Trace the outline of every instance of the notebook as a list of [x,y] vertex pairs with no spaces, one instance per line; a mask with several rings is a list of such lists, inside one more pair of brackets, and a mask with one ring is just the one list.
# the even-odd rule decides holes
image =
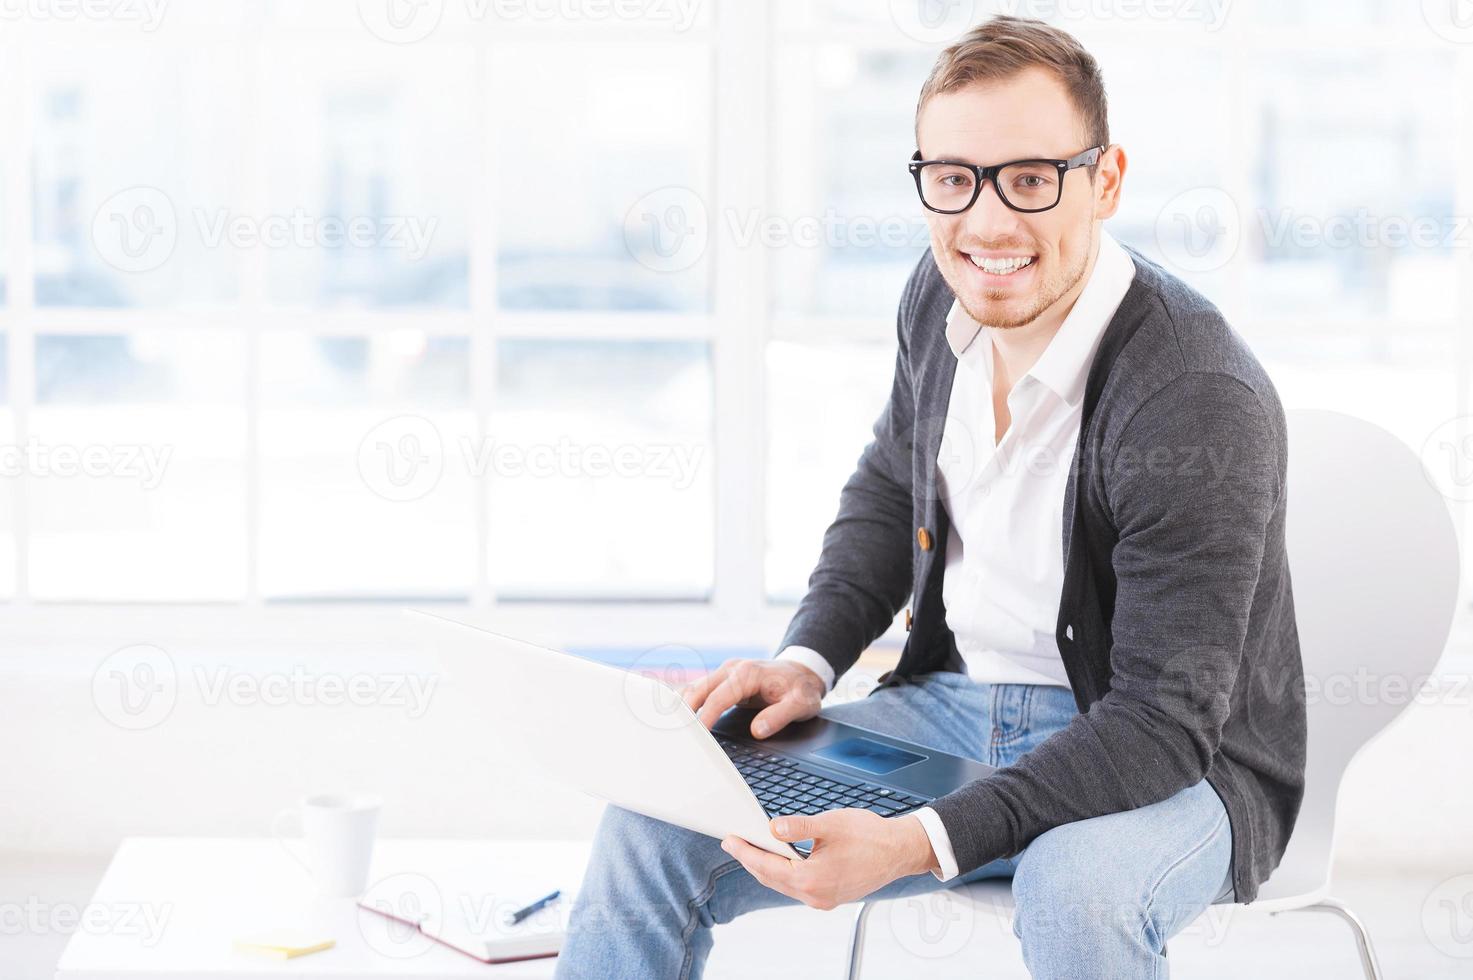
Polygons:
[[402,878],[397,883],[394,877],[378,883],[356,903],[360,908],[419,932],[423,937],[484,963],[493,964],[556,956],[561,949],[573,896],[566,890],[554,901],[517,924],[509,923],[507,913],[536,901],[541,894],[494,896],[476,890],[437,884],[433,886],[433,901],[426,901],[424,879],[415,880]]

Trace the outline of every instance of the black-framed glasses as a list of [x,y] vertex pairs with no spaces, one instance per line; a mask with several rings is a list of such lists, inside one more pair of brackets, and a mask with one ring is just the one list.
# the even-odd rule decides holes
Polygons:
[[984,185],[990,180],[1003,204],[1020,213],[1037,213],[1053,209],[1061,200],[1064,177],[1071,169],[1098,164],[1105,146],[1093,146],[1068,159],[1031,159],[1011,161],[986,167],[948,160],[922,160],[918,149],[908,164],[924,206],[935,213],[958,214],[967,210],[976,202]]

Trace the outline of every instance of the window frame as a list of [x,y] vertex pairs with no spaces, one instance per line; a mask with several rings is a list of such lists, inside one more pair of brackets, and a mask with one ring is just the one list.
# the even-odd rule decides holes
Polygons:
[[[498,308],[495,195],[473,194],[467,310],[314,311],[271,308],[266,299],[264,250],[243,251],[239,301],[225,308],[152,311],[36,307],[31,195],[35,97],[32,68],[44,49],[28,43],[34,24],[18,24],[0,42],[0,131],[11,136],[0,143],[5,288],[0,324],[8,349],[6,377],[17,442],[25,443],[35,394],[34,349],[37,334],[90,334],[173,327],[243,330],[247,346],[247,534],[250,542],[246,593],[238,603],[40,603],[28,595],[29,514],[35,479],[22,475],[14,483],[15,597],[1,602],[10,634],[22,641],[122,645],[132,639],[166,644],[181,637],[250,642],[287,637],[336,643],[417,644],[424,634],[393,601],[267,602],[258,589],[260,526],[260,339],[265,331],[286,330],[322,335],[370,335],[407,328],[469,339],[471,407],[483,428],[495,405],[496,345],[500,339],[682,339],[709,344],[713,387],[715,582],[709,600],[681,602],[499,601],[491,584],[489,494],[476,494],[477,574],[466,603],[436,603],[435,608],[510,632],[556,643],[643,646],[670,643],[776,644],[792,605],[769,599],[765,579],[767,400],[765,362],[769,339],[890,343],[893,309],[858,317],[774,313],[768,300],[772,264],[762,248],[740,248],[721,235],[716,220],[706,253],[711,304],[705,313],[502,312]],[[780,43],[828,43],[912,50],[915,43],[892,30],[864,27],[776,31],[773,1],[715,8],[708,24],[681,34],[654,34],[622,25],[602,33],[586,25],[518,27],[488,39],[420,42],[471,45],[479,84],[473,97],[479,185],[496,186],[488,65],[499,47],[600,39],[699,45],[707,52],[711,75],[710,188],[713,213],[766,213],[772,167],[773,52]],[[1416,40],[1371,28],[1337,28],[1313,43],[1287,42],[1242,13],[1219,33],[1163,27],[1174,43],[1223,49],[1227,76],[1244,73],[1254,54],[1415,42],[1445,52],[1431,35]],[[1461,414],[1473,413],[1473,249],[1464,249],[1455,325],[1459,357],[1456,403]],[[244,64],[256,75],[266,70],[269,47],[302,43],[267,31],[253,35]],[[1149,49],[1161,36],[1116,24],[1084,38]],[[1453,507],[1466,559],[1473,560],[1473,503]],[[1457,213],[1473,215],[1473,169],[1461,168],[1455,195]],[[1455,52],[1461,89],[1473,91],[1473,44]],[[1249,161],[1239,156],[1224,167],[1233,191],[1245,192]],[[1473,101],[1463,100],[1457,120],[1463,143],[1473,142]],[[247,188],[259,188],[263,160],[251,154],[242,167]],[[194,38],[169,27],[147,43],[184,47]],[[1244,267],[1235,259],[1230,290],[1243,289]],[[383,51],[383,44],[365,33],[354,45]],[[1236,101],[1230,126],[1241,135],[1245,122]],[[254,76],[244,81],[253,100],[263,90]],[[200,35],[217,40],[234,34],[203,27]],[[1294,321],[1297,330],[1344,326]],[[895,160],[896,181],[904,181],[904,160]],[[102,33],[81,43],[108,44]]]

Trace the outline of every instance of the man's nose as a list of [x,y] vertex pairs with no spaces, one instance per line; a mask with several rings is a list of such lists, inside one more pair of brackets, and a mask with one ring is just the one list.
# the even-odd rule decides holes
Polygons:
[[1003,203],[997,191],[994,181],[989,179],[982,188],[977,199],[965,215],[965,229],[969,234],[985,241],[1006,237],[1017,232],[1019,224],[1019,215]]

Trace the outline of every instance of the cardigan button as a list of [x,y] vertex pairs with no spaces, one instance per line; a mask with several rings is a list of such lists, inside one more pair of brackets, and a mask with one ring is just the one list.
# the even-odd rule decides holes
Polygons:
[[922,527],[917,529],[916,535],[919,546],[922,551],[930,551],[932,547],[932,538],[930,533],[926,528]]

